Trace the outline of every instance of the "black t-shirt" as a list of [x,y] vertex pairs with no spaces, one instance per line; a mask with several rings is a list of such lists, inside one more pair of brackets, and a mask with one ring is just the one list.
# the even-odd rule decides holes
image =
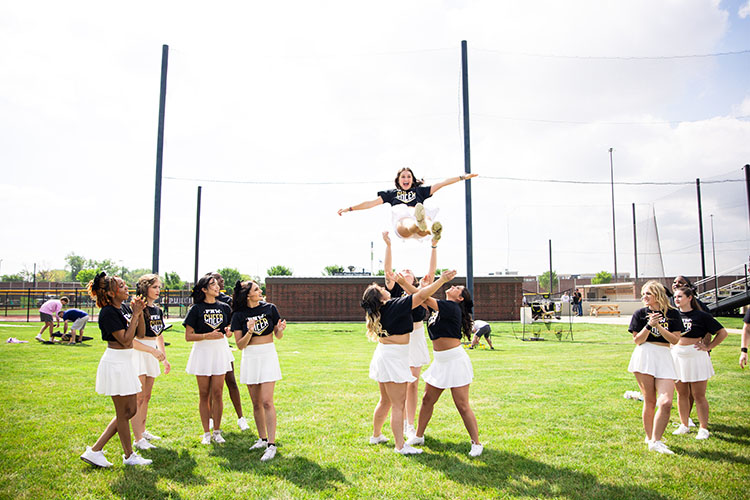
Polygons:
[[163,311],[157,306],[147,306],[143,313],[146,328],[145,331],[145,336],[154,338],[160,336],[165,326],[163,315]]
[[580,292],[574,292],[572,298],[572,302],[573,304],[577,304],[581,302],[581,296]]
[[692,310],[688,312],[680,312],[683,325],[683,337],[692,338],[703,338],[709,333],[714,335],[724,327],[710,314],[703,311],[696,310]]
[[[662,314],[660,325],[671,332],[682,332],[683,328],[682,321],[680,317],[680,313],[675,309],[669,308],[666,315]],[[652,311],[647,306],[637,310],[633,315],[629,327],[630,333],[639,333],[648,323],[648,314],[657,311]],[[669,341],[662,336],[655,327],[649,327],[650,332],[646,342],[669,343]]]
[[262,336],[271,334],[280,319],[280,315],[275,305],[271,303],[260,302],[258,306],[237,311],[232,314],[231,323],[231,331],[241,330],[244,336],[248,331],[247,320],[252,318],[255,322],[253,331],[253,335]]
[[132,318],[133,314],[132,308],[127,304],[123,303],[122,302],[120,310],[123,315],[126,319],[128,323],[129,324]]
[[182,325],[192,327],[196,333],[201,334],[209,333],[215,330],[219,330],[223,333],[225,327],[229,326],[231,317],[231,308],[224,302],[217,301],[211,304],[205,302],[194,304],[189,311]]
[[233,300],[232,296],[229,295],[223,292],[220,292],[216,300],[223,302],[229,305],[230,306],[232,306]]
[[[423,306],[419,306],[411,310],[413,311],[411,313],[413,323],[424,322],[429,315],[427,309]],[[397,298],[404,297],[409,295],[398,283],[394,283],[392,289],[389,290],[391,294],[392,298]]]
[[460,306],[456,302],[445,300],[437,300],[438,310],[432,310],[427,325],[429,337],[433,341],[439,338],[452,338],[461,339],[462,335],[462,316]]
[[378,192],[378,196],[382,199],[384,203],[389,203],[393,206],[403,204],[413,207],[418,203],[422,203],[431,196],[431,186],[421,186],[417,187],[414,187],[408,190],[394,189]]
[[380,309],[380,322],[383,329],[386,333],[380,334],[381,337],[406,334],[413,330],[413,323],[411,314],[412,308],[412,295],[388,300]]
[[98,323],[102,336],[102,340],[118,342],[113,333],[120,330],[127,330],[129,321],[122,312],[122,309],[118,309],[111,305],[107,305],[99,311]]

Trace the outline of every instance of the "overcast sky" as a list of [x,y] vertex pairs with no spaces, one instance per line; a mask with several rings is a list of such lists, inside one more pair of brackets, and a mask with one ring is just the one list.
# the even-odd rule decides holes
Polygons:
[[[472,181],[474,272],[478,276],[508,269],[528,276],[548,269],[548,240],[552,240],[554,269],[560,274],[613,271],[609,147],[613,152],[618,271],[634,273],[632,207],[635,202],[639,233],[639,273],[659,268],[647,219],[655,213],[665,274],[701,274],[695,179],[701,178],[707,267],[712,269],[710,213],[713,219],[718,270],[744,264],[750,254],[750,231],[743,165],[750,163],[750,1],[507,1],[401,1],[361,2],[349,1],[210,2],[3,2],[0,6],[0,208],[3,214],[0,275],[34,267],[61,268],[70,251],[94,259],[110,258],[132,268],[151,266],[157,125],[162,43],[170,46],[165,136],[160,269],[192,280],[197,185],[203,186],[200,273],[225,266],[263,277],[267,268],[281,263],[300,276],[319,276],[327,265],[382,268],[382,231],[390,228],[389,206],[337,216],[335,210],[377,197],[376,192],[392,187],[397,169],[408,165],[429,184],[464,172],[459,43],[468,41],[472,171],[481,175]],[[445,228],[437,265],[466,271],[464,184],[445,187],[426,203],[437,209]],[[394,266],[424,271],[429,253],[428,243],[395,243]]]

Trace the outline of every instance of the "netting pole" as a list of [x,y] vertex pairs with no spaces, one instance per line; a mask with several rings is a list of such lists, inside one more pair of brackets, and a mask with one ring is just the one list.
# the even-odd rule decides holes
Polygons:
[[196,221],[195,244],[195,251],[194,274],[194,285],[198,280],[199,254],[200,228],[201,200],[202,187],[198,185],[197,196],[197,206]]
[[[464,39],[461,43],[462,69],[462,95],[463,109],[464,143],[465,174],[471,173],[470,154],[469,104],[468,83],[468,72],[467,43]],[[471,198],[471,182],[468,178],[465,182],[466,243],[467,261],[467,267],[466,286],[473,298],[474,294],[473,265],[473,246]]]
[[698,177],[696,180],[697,197],[698,211],[699,234],[700,254],[701,262],[702,278],[705,279],[706,277],[705,253],[704,234],[703,230],[702,211],[702,206],[700,186],[700,180]]
[[635,280],[639,279],[638,278],[638,256],[637,251],[636,220],[636,216],[635,203],[632,203],[632,209],[633,231],[634,257],[635,267]]
[[613,148],[609,147],[610,161],[611,185],[612,220],[613,232],[613,245],[614,267],[614,283],[617,283],[618,279],[617,262],[616,238],[615,217],[614,189],[613,174]]
[[159,267],[160,224],[161,199],[162,166],[164,135],[164,129],[166,94],[167,80],[168,54],[168,45],[163,45],[162,51],[161,79],[158,123],[157,142],[156,175],[155,186],[154,223],[152,266],[152,272],[158,275]]

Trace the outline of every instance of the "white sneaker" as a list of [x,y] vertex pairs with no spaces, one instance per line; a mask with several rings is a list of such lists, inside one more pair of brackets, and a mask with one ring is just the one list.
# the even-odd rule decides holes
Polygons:
[[241,431],[246,431],[250,429],[250,427],[247,422],[245,417],[244,416],[239,418],[237,422],[239,427]]
[[201,440],[201,444],[207,445],[211,443],[211,433],[209,432],[205,432],[207,433],[204,433]]
[[142,434],[144,438],[150,441],[155,440],[159,440],[162,438],[149,432],[144,430],[143,434]]
[[416,430],[414,426],[415,425],[407,425],[405,430],[404,432],[404,436],[408,438],[412,438],[412,437],[416,436]]
[[424,445],[424,437],[419,437],[415,435],[413,437],[409,438],[406,442],[406,444],[410,446],[417,445]]
[[415,207],[415,219],[417,228],[421,231],[427,231],[427,227],[425,218],[426,216],[424,207],[421,203],[417,203]]
[[84,461],[94,466],[105,468],[111,467],[113,464],[106,460],[103,450],[97,452],[92,450],[91,447],[86,447],[85,452],[79,457]]
[[277,449],[276,445],[269,445],[260,460],[264,462],[272,459],[276,456]]
[[385,443],[389,440],[382,434],[378,436],[372,436],[369,438],[369,442],[371,445],[375,445]]
[[268,447],[267,441],[259,438],[250,448],[250,450],[259,449],[264,449]]
[[221,436],[221,431],[217,429],[213,431],[212,438],[215,443],[221,444],[225,443],[225,439]]
[[126,458],[123,454],[123,465],[150,465],[152,462],[152,460],[143,458],[134,451],[133,451],[130,456]]
[[649,444],[649,451],[655,451],[662,454],[674,454],[674,452],[669,449],[662,441],[654,441]]
[[474,443],[472,441],[471,445],[471,449],[469,453],[469,456],[473,457],[477,457],[481,455],[483,451],[483,445]]
[[[42,342],[45,340],[43,338],[40,332],[35,338],[35,340]],[[95,451],[94,453],[96,453]]]
[[709,438],[709,431],[706,429],[701,427],[699,429],[695,439],[700,440],[704,440]]
[[676,435],[681,435],[686,434],[689,432],[689,428],[686,426],[682,424],[680,424],[678,428],[671,434]]
[[696,427],[696,425],[692,420],[690,417],[688,420],[688,427]]
[[646,436],[644,439],[644,443],[648,445],[653,441],[651,440]]
[[213,423],[213,419],[211,418],[209,418],[209,430],[212,430],[214,426]]
[[424,451],[421,449],[415,448],[407,444],[405,444],[400,450],[395,448],[394,447],[394,452],[404,455],[409,455],[420,454]]
[[135,448],[142,450],[153,449],[157,447],[153,445],[144,437],[140,440],[135,442],[134,444]]

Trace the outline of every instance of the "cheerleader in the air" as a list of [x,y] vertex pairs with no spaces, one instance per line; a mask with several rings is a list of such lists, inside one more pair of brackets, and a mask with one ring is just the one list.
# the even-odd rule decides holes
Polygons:
[[338,210],[339,215],[356,210],[365,210],[386,203],[391,204],[393,221],[396,234],[403,239],[414,238],[423,238],[430,235],[439,239],[442,228],[441,222],[433,221],[438,210],[426,211],[423,202],[443,187],[464,180],[468,180],[478,175],[471,173],[447,179],[431,186],[424,186],[424,181],[415,178],[411,168],[405,167],[398,171],[395,181],[396,188],[378,192],[378,197],[373,200],[367,201]]

